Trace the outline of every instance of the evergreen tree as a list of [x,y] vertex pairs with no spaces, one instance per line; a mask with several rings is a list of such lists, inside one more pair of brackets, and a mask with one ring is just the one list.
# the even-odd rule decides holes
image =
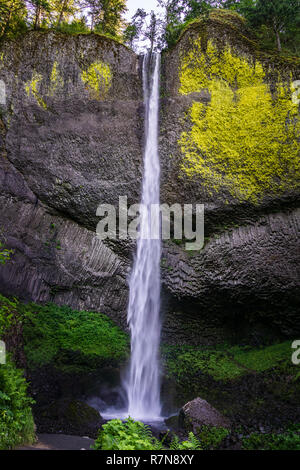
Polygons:
[[25,20],[27,13],[26,6],[23,0],[0,0],[0,38],[9,34],[17,31],[20,27],[25,26]]
[[147,16],[147,14],[144,9],[138,9],[134,15],[133,16],[130,23],[127,26],[125,30],[123,35],[125,43],[129,44],[130,47],[133,47],[135,39],[136,40],[142,37],[145,20]]
[[85,0],[82,4],[83,8],[88,8],[91,19],[91,30],[95,29],[97,31],[102,33],[112,35],[114,36],[119,34],[123,21],[122,16],[126,11],[126,0]]
[[[33,25],[33,27],[35,30],[40,28],[42,24],[43,20],[49,19],[49,14],[51,11],[51,5],[49,0],[28,0],[27,3],[28,8],[29,12],[29,19],[32,19]],[[46,24],[49,21],[45,21]]]
[[256,2],[252,2],[252,5],[242,5],[242,11],[248,19],[250,23],[253,27],[258,27],[264,25],[268,26],[274,33],[276,40],[278,51],[282,50],[280,33],[286,33],[295,23],[296,19],[299,14],[300,4],[300,0],[257,0]]

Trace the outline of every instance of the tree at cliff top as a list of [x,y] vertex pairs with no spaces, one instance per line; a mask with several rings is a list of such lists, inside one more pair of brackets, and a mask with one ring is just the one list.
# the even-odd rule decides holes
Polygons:
[[132,17],[131,21],[127,26],[125,30],[123,35],[125,43],[127,43],[130,47],[134,48],[134,42],[139,39],[142,33],[145,21],[147,14],[145,10],[139,8]]
[[91,29],[104,34],[108,34],[114,36],[118,35],[120,31],[123,24],[123,14],[127,11],[126,4],[126,0],[84,0],[81,4],[82,8],[88,9],[91,20]]
[[27,12],[26,7],[24,1],[20,0],[0,0],[0,38],[6,35],[12,34],[17,31],[24,29],[25,25],[25,20]]
[[78,6],[75,0],[52,0],[51,4],[52,8],[52,12],[54,13],[55,19],[56,22],[59,27],[63,21],[67,21],[71,18],[75,16],[75,14],[78,10]]
[[164,32],[161,39],[162,43],[166,43],[169,47],[175,44],[179,36],[181,31],[186,23],[202,15],[207,14],[214,4],[213,0],[158,0],[159,6],[164,9]]
[[270,38],[275,37],[278,50],[281,51],[281,45],[284,44],[286,48],[294,53],[299,53],[300,49],[299,27],[300,25],[300,4],[299,0],[178,0],[158,0],[159,5],[165,10],[164,19],[165,26],[164,31],[163,40],[169,47],[175,44],[182,30],[187,24],[195,19],[207,16],[212,8],[235,10],[246,18],[248,22],[257,33],[257,38],[262,47],[270,47]]
[[[145,42],[148,42],[144,47],[151,50],[151,51],[162,48],[161,43],[161,39],[163,32],[164,26],[163,21],[159,17],[153,10],[148,15],[144,9],[138,9],[132,18],[132,20],[127,27],[124,32],[123,37],[124,41],[133,48],[139,50],[143,48]],[[139,47],[135,48],[136,42]]]
[[40,28],[42,24],[47,22],[47,19],[51,11],[51,6],[49,1],[47,0],[30,0],[27,2],[28,10],[28,14],[30,19],[32,19],[33,24],[33,28],[36,29]]
[[252,26],[257,27],[264,25],[270,28],[273,32],[276,38],[277,47],[280,52],[282,48],[280,34],[285,33],[292,27],[299,18],[300,4],[300,0],[265,0],[249,1],[247,2],[241,2],[241,10],[249,21]]

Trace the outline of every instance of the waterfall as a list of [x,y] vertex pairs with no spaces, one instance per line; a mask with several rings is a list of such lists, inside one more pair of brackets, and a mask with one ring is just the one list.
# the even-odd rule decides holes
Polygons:
[[143,81],[145,108],[145,136],[146,140],[144,156],[144,170],[142,188],[142,204],[140,214],[140,237],[137,242],[137,251],[129,285],[129,291],[128,322],[131,334],[131,361],[127,380],[125,385],[128,398],[128,415],[136,419],[140,419],[145,421],[158,419],[161,415],[160,392],[160,373],[159,350],[161,326],[160,317],[160,274],[161,240],[159,226],[157,232],[157,239],[148,239],[151,232],[151,204],[159,205],[160,193],[160,167],[158,151],[159,88],[160,64],[160,55],[148,53],[144,56],[143,67]]

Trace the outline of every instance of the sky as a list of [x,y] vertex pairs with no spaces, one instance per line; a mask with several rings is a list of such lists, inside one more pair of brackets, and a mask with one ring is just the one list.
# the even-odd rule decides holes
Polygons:
[[144,9],[145,11],[150,12],[151,10],[155,10],[154,11],[158,10],[157,5],[157,0],[127,0],[127,5],[128,11],[126,15],[126,20],[130,20],[138,8]]

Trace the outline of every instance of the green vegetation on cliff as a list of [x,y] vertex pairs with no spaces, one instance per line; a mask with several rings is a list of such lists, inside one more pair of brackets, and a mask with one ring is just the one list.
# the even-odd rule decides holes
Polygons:
[[129,350],[128,336],[106,316],[98,313],[82,311],[76,311],[66,306],[60,307],[54,304],[38,305],[33,303],[25,304],[16,299],[10,300],[0,295],[0,338],[18,322],[22,322],[24,348],[28,367],[33,369],[51,363],[61,370],[68,371],[92,370],[108,365],[116,365],[124,361],[127,357]]
[[253,433],[248,437],[244,438],[242,442],[242,448],[245,450],[300,450],[300,424],[295,424],[290,426],[287,430],[282,433],[278,434],[273,434]]
[[[35,438],[34,425],[31,407],[33,400],[27,396],[27,384],[22,371],[18,369],[10,355],[7,356],[5,365],[0,363],[0,450],[12,448],[18,445],[33,442]],[[8,299],[0,295],[0,340],[6,340],[6,336],[13,332],[20,319],[17,310],[17,301]],[[17,342],[17,337],[14,341]]]
[[43,305],[28,304],[22,307],[26,311],[23,325],[25,349],[26,356],[29,367],[33,368],[52,363],[55,367],[66,372],[91,370],[106,366],[118,364],[126,359],[128,352],[128,338],[109,318],[101,314],[83,311],[75,311],[66,306],[60,307],[53,304]]
[[112,74],[109,65],[105,63],[101,62],[97,62],[91,64],[88,69],[83,71],[81,76],[82,80],[85,84],[90,93],[92,98],[97,99],[104,99],[111,86],[112,82]]
[[210,103],[206,105],[195,100],[188,113],[190,128],[189,132],[183,132],[179,141],[183,155],[182,168],[189,177],[196,175],[201,177],[209,195],[212,196],[225,189],[233,196],[241,200],[249,200],[256,202],[271,193],[276,194],[294,190],[300,186],[299,144],[300,132],[300,122],[298,118],[298,107],[292,99],[293,88],[291,84],[278,82],[272,95],[270,87],[266,82],[266,73],[261,62],[252,63],[245,57],[236,53],[229,47],[219,50],[213,41],[209,40],[204,53],[200,37],[182,59],[180,74],[180,94],[188,94],[208,90],[210,95]]
[[22,444],[30,444],[34,442],[35,438],[34,424],[31,409],[33,401],[27,394],[27,384],[23,375],[23,371],[17,369],[9,357],[6,364],[0,364],[0,450],[9,449]]
[[[217,381],[226,381],[236,379],[250,373],[257,373],[269,370],[278,367],[285,368],[292,367],[291,360],[292,353],[291,342],[287,341],[286,342],[256,349],[246,346],[242,347],[238,346],[229,347],[221,346],[215,349],[199,349],[192,346],[163,346],[163,353],[166,363],[166,371],[169,376],[173,377],[181,383],[189,376],[197,375],[199,372],[207,374]],[[296,376],[298,369],[294,366],[292,370]]]

